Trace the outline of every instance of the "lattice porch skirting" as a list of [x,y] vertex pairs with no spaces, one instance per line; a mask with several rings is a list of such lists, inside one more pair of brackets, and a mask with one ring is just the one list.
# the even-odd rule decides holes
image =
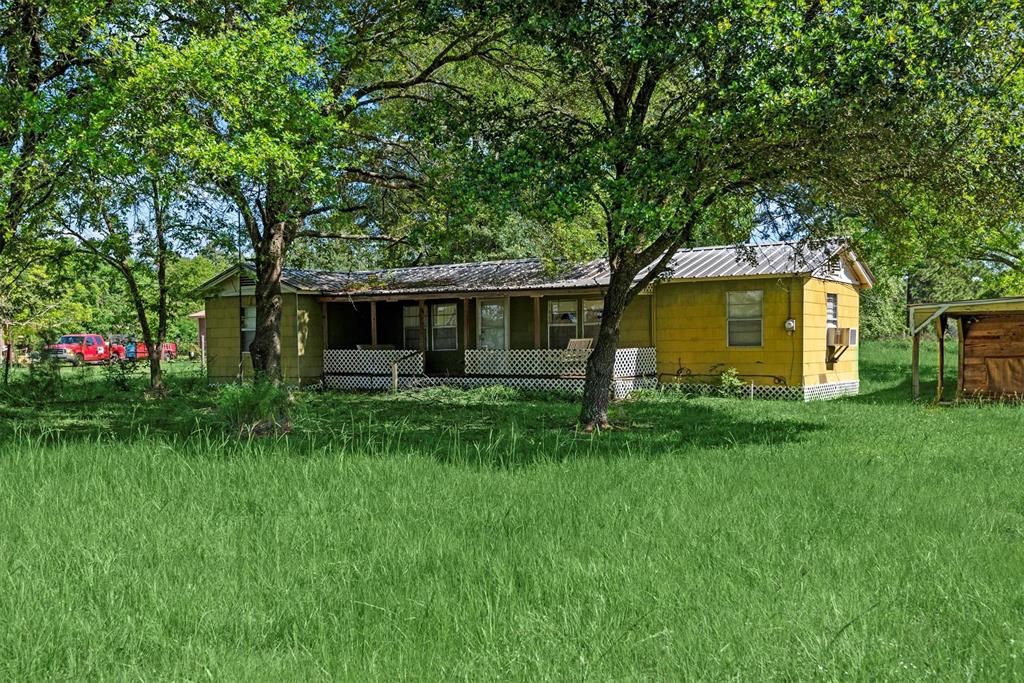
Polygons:
[[[857,395],[859,391],[859,381],[847,381],[803,386],[769,385],[756,385],[737,390],[737,396],[743,398],[749,397],[757,399],[770,400],[800,400],[805,401],[828,400],[844,396]],[[665,390],[700,396],[718,396],[722,387],[715,384],[681,383],[666,383],[659,386]]]
[[[580,378],[483,377],[413,377],[401,376],[399,380],[399,389],[423,388],[429,386],[450,386],[469,389],[490,386],[505,386],[530,391],[546,391],[581,394],[584,386],[584,380]],[[324,386],[330,389],[376,391],[388,391],[392,388],[391,377],[342,375],[325,375]],[[613,394],[616,399],[624,398],[637,389],[657,387],[657,381],[654,377],[618,378],[613,383]]]

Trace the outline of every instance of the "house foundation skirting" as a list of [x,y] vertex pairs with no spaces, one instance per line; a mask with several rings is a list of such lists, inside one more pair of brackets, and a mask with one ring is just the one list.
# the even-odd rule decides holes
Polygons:
[[[505,386],[530,391],[546,391],[581,394],[584,386],[584,378],[505,377],[430,377],[422,376],[399,376],[398,387],[403,390],[436,386],[449,386],[469,389],[490,386]],[[803,386],[755,385],[736,390],[734,396],[742,398],[752,398],[766,400],[786,400],[803,401],[826,400],[859,394],[859,381],[847,381]],[[715,384],[679,383],[660,384],[654,377],[617,378],[613,383],[613,394],[616,399],[622,399],[639,389],[659,389],[695,396],[721,396],[723,387]],[[389,391],[392,387],[392,378],[388,376],[360,375],[325,375],[323,384],[326,388],[342,390]]]
[[[803,401],[828,400],[842,396],[857,395],[859,391],[859,381],[846,381],[811,385],[796,386],[780,385],[749,385],[735,388],[730,395],[736,397],[769,400],[786,400]],[[662,389],[695,396],[723,396],[722,385],[702,383],[666,383],[659,385]]]
[[[504,386],[531,391],[547,391],[567,393],[582,393],[584,385],[584,378],[526,377],[451,377],[401,376],[397,380],[399,389],[410,389],[434,386],[450,386],[469,389],[490,386]],[[356,375],[325,375],[324,386],[330,389],[378,391],[387,391],[392,389],[392,378],[388,376]],[[613,382],[613,392],[616,399],[624,398],[637,389],[657,387],[657,380],[652,377],[617,378]]]
[[804,392],[803,400],[807,401],[818,400],[828,400],[844,396],[853,396],[859,394],[859,380],[836,382],[815,385],[803,386]]

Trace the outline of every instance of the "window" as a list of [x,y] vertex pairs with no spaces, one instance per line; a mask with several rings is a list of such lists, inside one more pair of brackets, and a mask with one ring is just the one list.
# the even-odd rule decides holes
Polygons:
[[733,291],[727,293],[728,347],[757,347],[762,345],[763,310],[762,312],[763,296],[763,291]]
[[434,304],[432,308],[432,347],[434,351],[447,350],[457,350],[458,346],[457,325],[457,305],[452,303]]
[[838,294],[826,294],[826,328],[838,328]]
[[[833,293],[826,294],[826,342],[829,329],[838,327],[838,295]],[[826,359],[827,369],[833,369],[835,361],[834,350],[826,345],[825,358]]]
[[507,328],[508,318],[506,314],[508,305],[508,299],[480,299],[477,308],[478,340],[478,348],[489,350],[502,350],[507,349],[508,330]]
[[256,325],[256,307],[243,307],[241,313],[241,352],[247,352],[255,337]]
[[583,336],[595,339],[598,334],[603,316],[603,300],[585,300],[583,303]]
[[420,350],[420,329],[419,306],[403,306],[403,348],[407,350]]
[[577,300],[557,300],[549,302],[548,336],[548,349],[563,349],[567,347],[569,340],[577,337]]

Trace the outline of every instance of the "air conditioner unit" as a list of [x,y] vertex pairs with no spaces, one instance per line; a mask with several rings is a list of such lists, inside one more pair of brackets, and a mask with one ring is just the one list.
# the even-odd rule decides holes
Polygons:
[[829,328],[827,331],[827,345],[831,347],[848,347],[857,346],[858,342],[858,332],[857,328],[838,328]]

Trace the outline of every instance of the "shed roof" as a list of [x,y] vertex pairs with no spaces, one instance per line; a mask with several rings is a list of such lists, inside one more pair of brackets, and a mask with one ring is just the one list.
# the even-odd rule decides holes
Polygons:
[[908,313],[910,328],[916,333],[927,324],[939,316],[957,317],[989,313],[1024,313],[1024,297],[1004,297],[1000,298],[970,300],[917,303],[908,305]]
[[[601,258],[552,270],[541,259],[514,259],[360,271],[331,271],[285,268],[282,275],[283,283],[297,291],[332,296],[364,297],[477,292],[533,291],[602,288],[610,282],[607,259]],[[821,269],[844,260],[851,263],[860,283],[869,288],[873,283],[873,276],[844,240],[835,239],[815,244],[785,242],[707,247],[678,250],[659,277],[664,280],[693,280],[818,274]],[[235,273],[237,266],[202,286],[206,290]]]

